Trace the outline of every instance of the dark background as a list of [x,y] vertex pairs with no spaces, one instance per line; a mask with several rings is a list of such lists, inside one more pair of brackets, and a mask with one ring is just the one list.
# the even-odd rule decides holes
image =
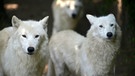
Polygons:
[[[135,0],[83,0],[84,8],[84,16],[80,22],[79,22],[77,27],[75,31],[85,36],[85,35],[87,31],[90,27],[90,25],[88,21],[85,16],[87,13],[97,16],[108,15],[106,14],[112,13],[116,16],[118,23],[121,26],[123,34],[122,38],[121,47],[121,48],[117,55],[115,63],[115,67],[114,71],[112,70],[111,72],[113,76],[135,76]],[[50,16],[49,20],[48,31],[49,36],[51,35],[51,31],[53,19],[52,14],[51,3],[52,5],[52,0],[0,0],[0,29],[3,29],[4,27],[11,26],[11,19],[13,15],[15,15],[19,18],[23,20],[31,19],[35,20],[39,20],[48,15]],[[8,4],[12,4],[14,3],[18,5],[18,7],[17,9],[13,9],[11,8],[9,9],[5,6]]]

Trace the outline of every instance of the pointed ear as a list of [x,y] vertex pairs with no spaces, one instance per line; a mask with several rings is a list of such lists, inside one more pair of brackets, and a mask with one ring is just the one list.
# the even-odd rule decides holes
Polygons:
[[97,18],[98,17],[92,16],[94,15],[87,14],[86,16],[90,23],[93,24]]
[[20,26],[21,20],[19,19],[15,16],[13,16],[12,19],[12,26],[18,28]]
[[39,21],[43,26],[44,29],[48,28],[47,27],[49,16],[44,17],[42,20]]
[[66,0],[56,0],[56,5],[62,7],[66,6],[65,5],[64,1]]
[[113,14],[109,14],[108,17],[114,20],[116,20],[114,15]]

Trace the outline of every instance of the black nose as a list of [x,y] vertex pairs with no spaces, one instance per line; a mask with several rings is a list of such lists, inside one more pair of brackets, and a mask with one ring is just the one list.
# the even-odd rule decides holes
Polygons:
[[34,51],[34,47],[28,47],[28,49],[27,49],[29,53],[35,52]]
[[72,18],[74,18],[75,19],[77,15],[74,13],[72,14]]
[[112,32],[108,32],[107,35],[108,38],[111,38],[113,36]]

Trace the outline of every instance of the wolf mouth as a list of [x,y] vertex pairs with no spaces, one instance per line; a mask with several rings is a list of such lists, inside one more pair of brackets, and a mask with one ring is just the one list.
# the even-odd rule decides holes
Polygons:
[[33,55],[35,53],[26,53],[29,55]]

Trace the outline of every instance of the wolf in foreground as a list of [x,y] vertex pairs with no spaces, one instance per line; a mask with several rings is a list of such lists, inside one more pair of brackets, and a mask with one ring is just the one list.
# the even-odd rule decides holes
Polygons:
[[[51,59],[53,63],[55,70],[56,76],[65,76],[66,73],[65,70],[67,68],[69,73],[73,74],[73,76],[107,76],[107,72],[108,74],[110,67],[111,69],[112,62],[115,56],[115,54],[118,50],[120,46],[121,36],[121,30],[115,19],[114,15],[112,14],[110,14],[106,16],[97,17],[87,14],[89,15],[86,15],[87,18],[91,24],[91,28],[88,30],[87,35],[88,36],[84,37],[79,34],[75,32],[70,30],[66,30],[58,33],[52,36],[49,43],[49,48]],[[51,68],[48,70],[51,71]],[[50,62],[49,63],[50,65]]]
[[[19,19],[15,16],[13,16],[12,19],[12,25],[14,25],[6,30],[7,34],[6,34],[5,38],[0,38],[0,42],[4,45],[0,47],[1,48],[0,55],[1,59],[2,69],[4,73],[4,75],[9,76],[40,76],[42,75],[45,64],[47,64],[49,55],[49,53],[47,49],[48,40],[47,31],[47,26],[48,16],[39,21],[29,20],[23,21]],[[1,33],[2,32],[6,32],[3,30],[1,31],[0,31],[0,36],[3,36],[4,33]],[[4,41],[6,39],[7,41]],[[11,33],[9,32],[12,31]],[[3,40],[4,42],[2,42]],[[0,44],[1,46],[1,43]]]

